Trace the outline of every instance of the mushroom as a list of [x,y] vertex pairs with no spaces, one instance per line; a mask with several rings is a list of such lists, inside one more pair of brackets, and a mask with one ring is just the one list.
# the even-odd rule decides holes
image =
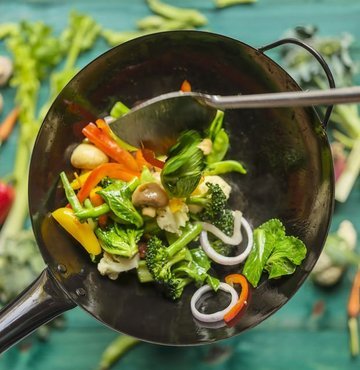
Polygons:
[[3,56],[0,56],[0,86],[4,86],[7,83],[11,76],[12,75],[13,67],[12,61],[8,58]]
[[95,168],[101,164],[109,162],[108,156],[95,146],[91,144],[85,143],[81,143],[76,147],[72,153],[70,160],[72,165],[76,168],[82,169],[86,169],[90,170]]
[[159,184],[153,182],[149,182],[141,185],[135,190],[132,196],[132,202],[135,207],[150,207],[159,208],[164,207],[169,203],[169,199],[165,191],[161,188]]

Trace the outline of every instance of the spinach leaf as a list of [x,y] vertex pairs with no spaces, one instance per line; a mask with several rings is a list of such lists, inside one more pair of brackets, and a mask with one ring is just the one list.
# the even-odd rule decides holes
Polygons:
[[292,274],[295,270],[297,265],[300,265],[306,254],[306,248],[303,242],[292,236],[286,236],[284,227],[280,220],[276,219],[271,219],[254,230],[254,246],[244,266],[243,273],[251,284],[255,287],[257,287],[264,269],[269,273],[269,278],[277,278],[284,275]]
[[143,220],[141,216],[137,211],[133,205],[131,201],[131,191],[127,183],[121,180],[117,180],[112,183],[105,188],[99,191],[99,194],[103,197],[105,201],[109,206],[112,212],[117,216],[118,220],[127,224],[132,224],[139,228],[143,225]]

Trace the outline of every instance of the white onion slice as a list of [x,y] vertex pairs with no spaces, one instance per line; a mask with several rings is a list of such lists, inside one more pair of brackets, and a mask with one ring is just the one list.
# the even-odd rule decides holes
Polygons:
[[241,225],[242,213],[238,210],[233,212],[234,218],[234,228],[233,235],[230,237],[224,233],[219,229],[215,226],[211,224],[206,222],[202,222],[203,231],[204,230],[210,232],[219,239],[220,239],[225,243],[231,245],[239,245],[242,240],[241,229]]
[[234,265],[242,263],[248,256],[252,248],[253,244],[253,234],[250,226],[246,219],[242,217],[241,224],[244,228],[247,234],[248,243],[244,251],[240,254],[236,256],[232,257],[223,256],[214,250],[210,243],[208,239],[207,231],[202,231],[200,235],[200,242],[203,249],[207,256],[213,260],[213,261],[222,265]]
[[217,322],[223,319],[225,314],[237,303],[238,299],[238,294],[234,288],[228,284],[221,282],[219,286],[219,289],[231,294],[231,301],[229,305],[224,309],[220,311],[209,314],[202,313],[196,308],[196,304],[203,294],[213,289],[209,285],[205,285],[199,288],[194,294],[191,299],[191,310],[194,317],[200,321],[205,322]]

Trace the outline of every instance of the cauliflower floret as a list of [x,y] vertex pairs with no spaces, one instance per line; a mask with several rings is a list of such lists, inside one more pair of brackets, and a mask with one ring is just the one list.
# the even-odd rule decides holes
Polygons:
[[189,210],[188,206],[182,201],[180,205],[177,201],[176,211],[172,212],[170,205],[165,207],[157,209],[157,222],[159,227],[164,230],[180,235],[181,231],[180,228],[185,226],[189,218],[188,214]]
[[214,184],[218,184],[223,191],[227,199],[229,198],[231,191],[231,187],[224,179],[219,176],[205,176],[203,181],[202,181],[198,187],[199,193],[202,194],[206,193],[208,190],[208,188],[206,184],[208,182]]
[[104,251],[104,254],[97,266],[97,268],[101,275],[105,276],[106,275],[112,280],[116,280],[121,272],[127,271],[138,267],[139,258],[139,254],[137,254],[131,259],[112,255]]

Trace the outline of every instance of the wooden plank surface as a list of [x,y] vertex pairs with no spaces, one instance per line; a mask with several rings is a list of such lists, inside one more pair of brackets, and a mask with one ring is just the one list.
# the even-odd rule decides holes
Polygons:
[[[348,336],[346,326],[346,303],[353,271],[349,271],[342,283],[331,291],[321,291],[308,280],[291,301],[275,315],[256,328],[237,337],[217,344],[190,348],[169,348],[144,343],[129,353],[115,369],[204,369],[245,369],[249,370],[284,369],[320,370],[325,369],[359,369],[360,359],[351,360],[348,349]],[[253,6],[234,7],[220,11],[214,10],[211,0],[167,0],[172,4],[199,7],[210,20],[206,29],[238,38],[254,46],[259,46],[281,38],[286,29],[297,25],[314,24],[320,28],[322,34],[339,34],[347,31],[357,36],[352,55],[360,61],[360,0],[302,0],[260,0]],[[65,330],[53,332],[48,343],[35,342],[29,350],[20,350],[19,346],[12,349],[0,357],[0,370],[94,370],[104,348],[117,334],[94,320],[79,308],[67,313],[67,326]],[[114,0],[102,1],[86,0],[40,1],[0,0],[0,22],[17,21],[24,19],[40,19],[51,23],[58,32],[65,26],[68,13],[73,8],[93,15],[99,23],[110,28],[122,30],[133,28],[137,19],[150,13],[142,0]],[[347,204],[336,207],[333,222],[333,229],[345,218],[351,219],[360,232],[359,206],[360,202],[360,181]],[[12,138],[0,151],[0,176],[10,171],[16,147],[16,137]],[[108,48],[104,43],[99,42],[93,50],[81,59],[82,66]],[[320,318],[312,313],[315,304],[320,301],[325,302],[324,315]],[[13,92],[7,89],[5,93],[5,102],[13,100]],[[5,50],[0,46],[0,52]]]

